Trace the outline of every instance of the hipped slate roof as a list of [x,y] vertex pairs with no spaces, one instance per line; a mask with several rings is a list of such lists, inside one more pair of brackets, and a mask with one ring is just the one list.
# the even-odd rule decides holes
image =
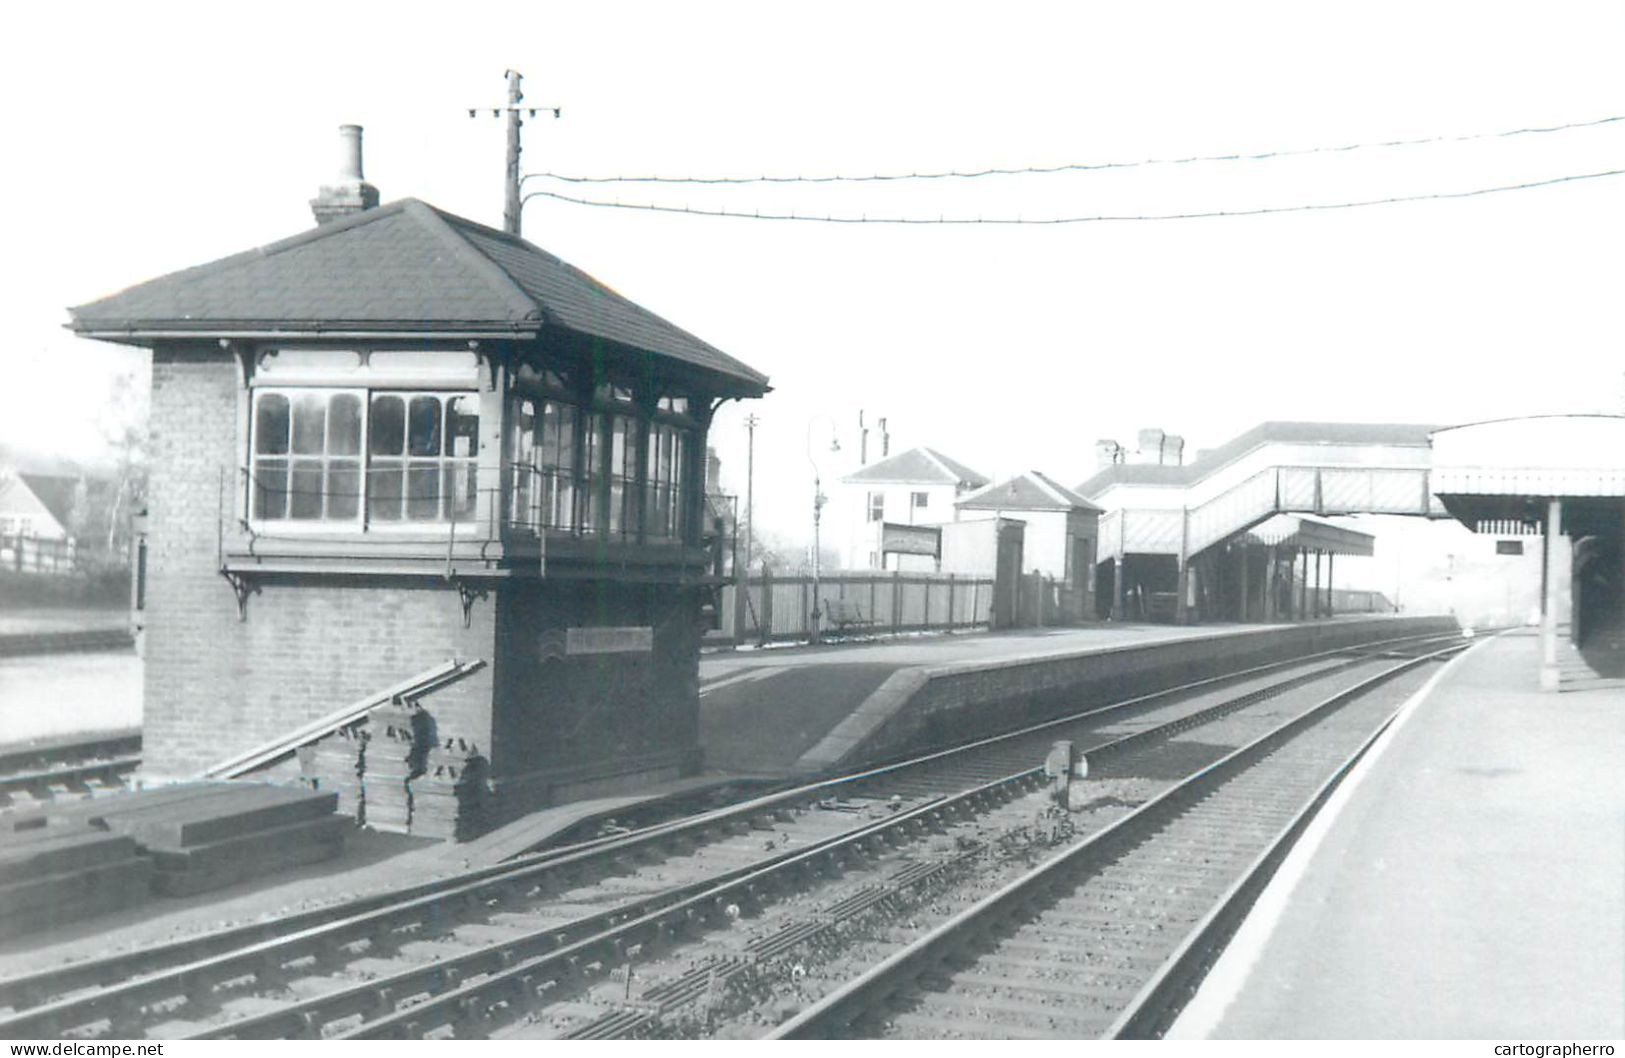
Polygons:
[[963,509],[988,510],[1043,510],[1060,511],[1077,510],[1100,512],[1101,508],[1037,471],[1030,471],[1005,481],[986,486],[956,502],[956,507]]
[[976,488],[986,484],[988,480],[985,476],[931,448],[917,447],[866,466],[842,479],[846,483],[933,484],[950,484]]
[[1075,491],[1089,497],[1097,497],[1108,487],[1116,484],[1189,485],[1260,446],[1269,443],[1315,444],[1351,444],[1406,445],[1424,448],[1429,447],[1429,434],[1438,427],[1413,424],[1381,424],[1294,422],[1265,422],[1215,448],[1204,452],[1192,462],[1180,466],[1149,464],[1116,464],[1104,468],[1076,487]]
[[526,241],[409,198],[393,202],[244,253],[154,279],[70,311],[75,332],[138,344],[174,334],[384,332],[484,334],[494,337],[531,338],[550,327],[669,358],[729,378],[740,389],[759,394],[767,389],[767,377],[620,295],[587,274]]
[[19,473],[15,476],[35,495],[41,504],[64,529],[70,528],[79,483],[77,478],[31,473]]

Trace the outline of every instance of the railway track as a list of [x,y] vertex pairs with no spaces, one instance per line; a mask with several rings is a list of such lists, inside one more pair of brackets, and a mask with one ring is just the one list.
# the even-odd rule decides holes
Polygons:
[[0,748],[0,811],[23,808],[52,803],[65,798],[83,797],[120,790],[139,765],[142,737],[139,729],[108,733],[87,739],[80,737],[42,740]]
[[[879,907],[954,874],[988,842],[963,833],[968,827],[997,835],[1021,830],[1032,809],[1020,803],[1041,784],[1040,751],[1056,738],[1092,735],[1085,748],[1095,762],[1124,757],[1204,723],[1220,723],[1254,705],[1378,662],[1337,652],[1160,692],[923,758],[790,790],[637,832],[254,926],[218,931],[151,949],[0,982],[0,1036],[41,1037],[421,1035],[479,1027],[520,1015],[539,997],[562,995],[683,936],[703,936],[783,899],[810,878],[863,875],[851,867],[932,836],[961,831],[950,852],[848,882],[848,910]],[[818,912],[823,928],[770,940],[779,947],[805,943],[851,917],[840,910]],[[1420,649],[1438,636],[1382,643],[1384,650]],[[714,994],[721,971],[712,968],[700,996]],[[692,980],[672,993],[693,994]]]
[[1393,703],[1370,691],[1426,662],[1460,652],[1460,645],[1396,663],[1292,717],[1158,795],[1114,823],[958,910],[849,980],[831,982],[819,1000],[773,1029],[771,1038],[1154,1038],[1166,1031],[1308,820],[1392,720]]

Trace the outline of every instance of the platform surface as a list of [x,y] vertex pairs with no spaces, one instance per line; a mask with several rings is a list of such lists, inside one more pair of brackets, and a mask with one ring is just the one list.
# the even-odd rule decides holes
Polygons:
[[1004,632],[908,637],[870,642],[844,642],[814,647],[784,647],[703,655],[700,666],[701,736],[707,767],[744,774],[786,772],[896,672],[910,668],[932,668],[977,662],[996,663],[1034,659],[1280,626],[1236,624],[1185,626],[1142,624],[1103,624],[1077,628],[1030,629]]
[[1517,631],[1481,643],[1411,706],[1379,750],[1351,778],[1276,877],[1170,1035],[1183,1038],[1510,1039],[1584,1040],[1625,1035],[1625,690],[1587,685],[1577,672],[1558,694],[1538,691],[1538,642],[1531,631]]

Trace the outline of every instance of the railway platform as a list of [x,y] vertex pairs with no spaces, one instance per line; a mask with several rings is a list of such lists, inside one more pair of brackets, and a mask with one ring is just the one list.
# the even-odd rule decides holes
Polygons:
[[700,674],[700,726],[707,767],[738,775],[813,774],[913,752],[926,744],[974,737],[985,729],[1003,729],[1030,706],[1035,720],[1049,699],[1077,703],[1091,695],[1115,698],[1168,686],[1171,671],[1190,678],[1241,667],[1238,656],[1252,652],[1282,657],[1382,638],[1411,619],[1360,615],[1305,623],[1197,625],[1112,624],[716,654],[702,658]]
[[1405,1038],[1585,1039],[1625,1037],[1625,933],[1621,929],[1621,885],[1625,868],[1620,822],[1625,816],[1625,774],[1619,767],[1619,747],[1625,744],[1625,687],[1570,658],[1561,695],[1542,694],[1537,681],[1539,641],[1532,629],[1509,632],[1478,645],[1408,703],[1400,719],[1334,798],[1279,871],[1170,1034],[1170,1038]]
[[1183,626],[1117,623],[1098,625],[894,639],[870,643],[844,643],[705,654],[700,662],[701,736],[708,767],[748,774],[792,771],[800,759],[864,704],[890,678],[905,669],[929,669],[970,664],[995,664],[1068,656],[1083,651],[1114,649],[1213,635],[1217,631],[1260,630],[1268,625]]

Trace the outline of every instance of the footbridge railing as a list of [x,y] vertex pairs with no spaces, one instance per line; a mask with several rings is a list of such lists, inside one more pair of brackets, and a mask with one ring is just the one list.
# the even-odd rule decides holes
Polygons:
[[1350,514],[1392,514],[1439,518],[1448,516],[1442,505],[1430,494],[1427,468],[1324,466],[1273,466],[1260,470],[1206,501],[1190,507],[1117,509],[1102,516],[1100,526],[1100,553],[1105,558],[1117,553],[1194,555],[1277,514],[1345,515]]

